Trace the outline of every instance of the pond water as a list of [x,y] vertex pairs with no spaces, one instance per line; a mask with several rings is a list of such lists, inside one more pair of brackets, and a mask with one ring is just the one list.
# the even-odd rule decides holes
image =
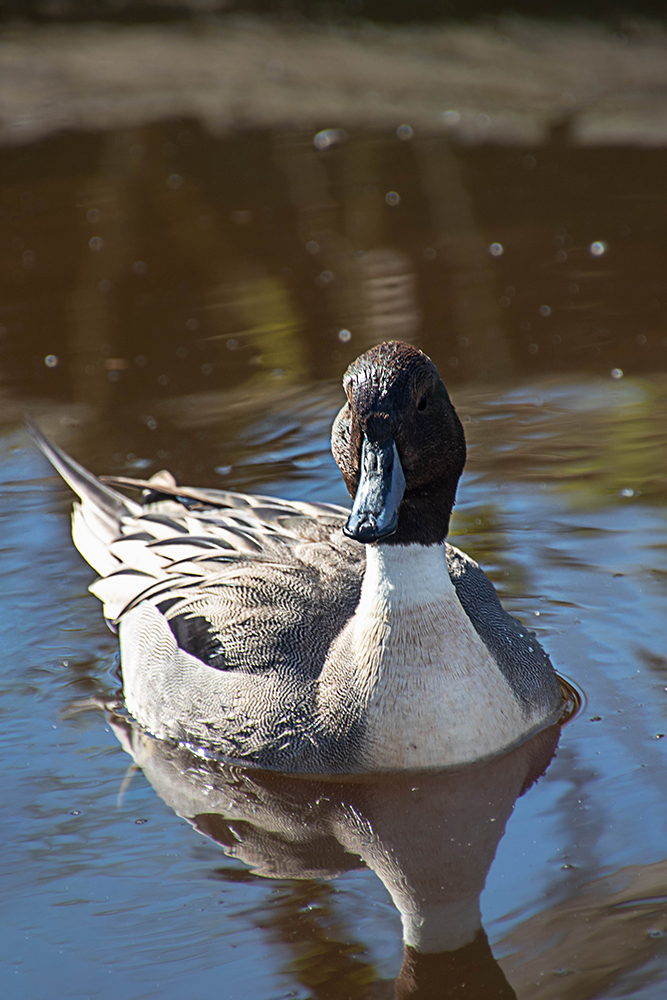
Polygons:
[[[469,148],[411,134],[255,133],[213,139],[192,122],[174,122],[132,132],[64,136],[2,151],[0,465],[3,819],[2,994],[16,998],[362,998],[366,997],[662,998],[667,970],[667,660],[665,632],[667,589],[667,173],[663,150],[575,149],[558,143],[533,149]],[[87,587],[93,576],[69,540],[70,496],[32,445],[21,424],[28,410],[56,441],[95,472],[145,477],[166,465],[183,483],[345,503],[346,491],[329,452],[328,429],[341,400],[340,376],[353,357],[381,339],[410,339],[439,365],[466,428],[470,455],[453,521],[453,541],[482,563],[508,609],[535,630],[558,669],[585,691],[586,705],[559,735],[551,732],[491,765],[454,774],[322,784],[208,768],[178,749],[160,747],[99,706],[117,695],[117,648]]]

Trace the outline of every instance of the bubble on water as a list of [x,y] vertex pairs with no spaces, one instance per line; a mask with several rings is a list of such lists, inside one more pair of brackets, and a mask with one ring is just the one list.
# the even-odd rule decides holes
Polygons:
[[598,257],[603,255],[607,250],[607,244],[603,241],[595,241],[589,245],[589,253],[593,256]]
[[214,468],[215,473],[221,476],[226,476],[230,474],[232,470],[232,465],[221,465]]
[[48,354],[44,359],[45,365],[49,368],[54,368],[58,366],[59,360],[58,356],[52,354]]
[[613,368],[610,373],[610,374],[613,379],[621,379],[623,376],[623,370],[619,368]]
[[390,191],[385,195],[385,199],[386,203],[390,206],[394,206],[398,205],[401,199],[399,194],[394,191]]
[[173,174],[168,177],[167,182],[168,187],[175,190],[181,187],[184,182],[184,178],[178,174]]
[[190,331],[196,331],[199,327],[199,322],[195,317],[187,319],[185,324],[187,329]]
[[135,275],[145,275],[148,269],[147,264],[143,261],[135,261],[132,266],[132,270]]
[[397,127],[396,134],[399,139],[406,141],[412,139],[413,135],[413,130],[409,124],[404,124]]
[[438,252],[434,248],[430,247],[426,247],[424,251],[424,258],[428,260],[432,260],[436,258]]
[[201,370],[203,374],[211,374],[213,370],[213,367],[211,363],[205,363],[201,365]]
[[338,333],[338,339],[343,343],[347,343],[351,340],[352,336],[350,330],[346,329],[341,329]]
[[630,497],[634,496],[634,490],[631,488],[624,488],[619,491],[619,496],[626,498],[630,498]]
[[503,245],[499,243],[495,242],[489,246],[489,252],[492,256],[497,257],[501,256],[504,251]]
[[306,244],[306,250],[309,254],[314,255],[318,253],[320,249],[320,245],[316,241],[312,240]]
[[550,306],[546,305],[539,306],[539,315],[546,318],[550,316],[552,311]]
[[445,125],[450,126],[458,124],[460,121],[460,115],[457,111],[453,110],[448,110],[442,113],[442,118]]
[[104,241],[100,237],[94,236],[89,241],[89,246],[91,250],[96,251],[100,251],[104,245]]
[[87,220],[91,223],[95,223],[101,220],[101,213],[99,209],[95,208],[90,208],[87,213]]

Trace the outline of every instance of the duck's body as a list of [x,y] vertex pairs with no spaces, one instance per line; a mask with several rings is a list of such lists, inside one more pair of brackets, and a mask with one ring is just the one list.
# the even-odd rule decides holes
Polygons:
[[[81,498],[72,524],[75,544],[101,577],[90,589],[104,601],[106,619],[119,625],[125,700],[129,712],[154,736],[184,741],[236,760],[293,772],[353,772],[454,766],[486,758],[515,744],[554,719],[561,705],[560,685],[547,657],[533,636],[503,610],[492,586],[478,565],[444,541],[463,456],[441,441],[447,459],[428,459],[435,473],[433,489],[420,473],[418,441],[401,438],[403,423],[392,416],[390,406],[397,381],[421,403],[426,375],[437,432],[444,420],[462,442],[462,430],[431,362],[412,347],[388,344],[369,352],[349,370],[347,388],[351,401],[334,424],[334,453],[355,498],[354,510],[179,487],[164,474],[145,484],[144,505],[128,499],[94,478],[33,429],[39,445]],[[374,356],[384,351],[398,372],[377,365]],[[442,474],[454,462],[454,485]],[[424,422],[426,450],[434,434]]]

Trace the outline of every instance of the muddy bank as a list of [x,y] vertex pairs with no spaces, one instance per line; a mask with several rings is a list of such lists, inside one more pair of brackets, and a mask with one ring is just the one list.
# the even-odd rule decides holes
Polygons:
[[394,27],[360,24],[353,27],[293,26],[239,16],[168,25],[18,25],[5,27],[0,43],[0,143],[26,143],[62,130],[95,131],[141,126],[171,118],[195,118],[216,134],[266,126],[298,129],[411,127],[417,133],[446,134],[462,142],[532,144],[548,140],[586,145],[662,145],[667,137],[667,31],[646,21],[616,32],[604,26],[582,23],[553,24],[514,18],[487,25],[443,25]]

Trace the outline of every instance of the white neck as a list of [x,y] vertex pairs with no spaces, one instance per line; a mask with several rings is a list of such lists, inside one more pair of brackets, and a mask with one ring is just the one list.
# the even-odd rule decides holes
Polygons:
[[361,712],[366,728],[368,769],[392,769],[445,766],[484,758],[513,743],[526,727],[520,707],[498,667],[462,607],[449,576],[444,545],[368,546],[367,564],[358,607],[341,636],[330,671],[324,669],[319,685],[324,704],[335,714],[338,698],[350,696]]
[[384,603],[394,609],[423,608],[428,605],[442,601],[458,600],[448,572],[444,545],[425,546],[414,544],[393,546],[383,545],[367,546],[366,567],[357,615],[370,604]]

